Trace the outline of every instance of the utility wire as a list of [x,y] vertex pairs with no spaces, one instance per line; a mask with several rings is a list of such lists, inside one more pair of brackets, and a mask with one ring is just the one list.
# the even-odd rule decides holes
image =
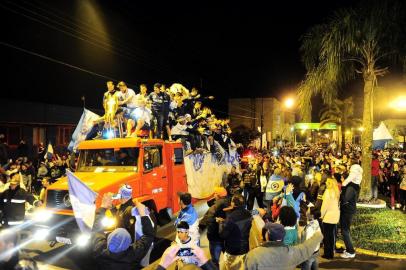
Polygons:
[[[48,27],[61,32],[65,34],[89,43],[95,46],[106,50],[135,62],[140,62],[139,59],[133,59],[115,50],[105,47],[107,46],[100,45],[92,41],[86,39],[74,34],[61,29],[57,27],[51,25],[38,19],[28,15],[24,14],[5,6],[0,4],[0,7],[27,18],[31,20],[35,21]],[[159,68],[153,68],[156,70],[162,72],[163,70]]]
[[[0,41],[0,45],[2,45],[31,55],[36,56],[49,61],[63,65],[92,75],[106,79],[115,81],[119,81],[117,79],[101,74],[73,65],[41,54],[31,51],[25,49],[5,42]],[[129,85],[133,87],[136,85],[128,84]]]
[[[94,27],[84,27],[70,20],[57,15],[55,15],[56,11],[50,11],[37,6],[33,6],[37,9],[58,19],[63,22],[63,21],[68,23],[78,28],[82,28],[82,32],[72,27],[60,22],[54,20],[48,17],[49,16],[42,15],[37,12],[19,5],[13,2],[7,2],[14,5],[26,11],[43,18],[46,20],[53,22],[61,26],[69,29],[82,35],[86,36],[91,39],[96,39],[96,41],[102,43],[106,44],[106,46],[111,47],[116,47],[111,44],[107,42],[102,41],[101,42],[99,38],[95,38],[98,36],[104,39],[114,40],[112,35],[107,34],[101,31]],[[117,41],[116,43],[124,48],[120,50],[130,55],[134,55],[136,54],[142,57],[146,60],[148,60],[148,56],[144,53],[139,53],[134,51],[129,47],[125,45],[121,42]],[[34,4],[24,1],[24,3],[31,5]],[[104,34],[97,34],[97,32],[102,33]]]
[[230,113],[215,109],[211,109],[211,110],[222,113],[226,114],[230,116],[236,117],[237,118],[252,119],[259,119],[255,117],[243,116],[244,115],[230,114]]

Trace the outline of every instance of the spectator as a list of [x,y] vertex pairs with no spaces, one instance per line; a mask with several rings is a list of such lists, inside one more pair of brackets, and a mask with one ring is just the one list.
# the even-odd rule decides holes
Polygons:
[[285,231],[285,235],[283,241],[285,245],[290,246],[296,245],[298,242],[298,237],[297,220],[297,216],[293,208],[289,206],[284,206],[280,209],[279,218],[280,222],[284,227]]
[[0,196],[0,209],[3,213],[1,224],[6,227],[11,226],[19,225],[24,222],[25,214],[25,204],[28,203],[32,205],[34,203],[34,199],[33,195],[29,193],[24,189],[20,187],[21,175],[17,172],[13,172],[10,176],[11,179],[9,189],[5,190]]
[[237,166],[232,166],[230,173],[227,176],[227,192],[230,197],[234,195],[235,194],[240,194],[242,193],[241,182],[241,175],[237,172],[236,167]]
[[157,124],[156,129],[155,138],[161,138],[164,124],[164,112],[163,114],[164,107],[163,100],[162,96],[160,92],[161,84],[159,83],[155,83],[153,88],[154,90],[150,93],[148,97],[151,102],[151,106],[152,114]]
[[118,194],[112,197],[113,200],[119,200],[120,204],[115,207],[110,209],[111,212],[116,219],[117,223],[116,228],[123,228],[127,230],[131,236],[132,242],[135,240],[134,231],[135,233],[135,218],[131,215],[132,210],[135,205],[132,199],[132,190],[131,186],[125,184],[119,188]]
[[321,220],[323,220],[324,246],[324,253],[323,258],[328,259],[333,259],[334,255],[335,242],[336,232],[336,226],[340,219],[340,215],[339,202],[340,194],[337,182],[335,178],[328,178],[326,184],[326,190],[323,195],[323,201],[321,209]]
[[378,157],[379,156],[375,153],[374,152],[373,157],[371,164],[371,186],[372,196],[372,200],[375,201],[378,199],[378,191],[379,179],[380,163]]
[[229,202],[227,198],[227,191],[222,187],[216,187],[214,191],[215,202],[208,210],[204,216],[199,223],[199,227],[207,227],[207,236],[209,243],[209,248],[211,257],[214,264],[219,268],[219,261],[221,253],[224,249],[224,240],[220,237],[219,232],[219,226],[217,222],[216,223],[216,218],[221,218],[225,219],[226,216],[224,210],[225,208],[229,207]]
[[191,237],[189,235],[189,226],[187,222],[183,221],[182,221],[177,224],[176,231],[177,229],[176,245],[180,248],[181,252],[182,250],[186,251],[185,253],[181,254],[179,254],[179,258],[180,258],[177,262],[177,269],[183,269],[184,266],[188,264],[193,264],[197,265],[199,262],[195,256],[190,252],[194,244]]
[[244,208],[244,200],[242,196],[237,194],[232,197],[230,210],[225,220],[219,217],[215,219],[219,222],[219,236],[225,240],[224,267],[225,270],[238,269],[242,269],[245,257],[249,250],[249,235],[252,223],[252,217],[250,212]]
[[44,203],[45,201],[45,197],[47,189],[51,183],[51,179],[48,177],[44,177],[41,182],[42,186],[39,197],[39,201],[40,199],[41,203]]
[[200,241],[200,237],[198,223],[199,225],[198,215],[192,204],[192,198],[190,193],[179,192],[178,194],[179,198],[179,204],[181,209],[179,214],[175,221],[175,226],[176,226],[182,221],[184,221],[188,223],[189,227],[189,234],[196,245],[199,245]]
[[136,201],[135,205],[141,218],[142,230],[143,234],[140,239],[131,244],[131,237],[128,231],[123,228],[117,228],[107,236],[102,231],[101,221],[104,216],[106,210],[112,207],[112,198],[111,194],[104,194],[102,201],[101,208],[97,211],[91,240],[93,249],[93,255],[98,265],[98,269],[106,270],[121,269],[119,270],[142,269],[140,263],[147,253],[153,242],[155,234],[150,218],[146,214],[146,207],[142,204]]
[[358,199],[360,188],[359,184],[361,183],[362,177],[362,169],[354,158],[351,162],[350,174],[345,180],[342,185],[342,189],[340,207],[340,222],[341,230],[345,245],[346,249],[341,256],[343,258],[355,258],[355,251],[352,242],[350,234],[350,229],[352,221],[353,216],[356,212],[356,203]]
[[264,227],[263,232],[263,236],[265,243],[261,246],[249,251],[244,263],[244,269],[251,270],[251,269],[288,270],[292,270],[296,269],[296,266],[309,259],[313,254],[315,249],[323,238],[321,232],[317,232],[308,240],[301,244],[292,247],[286,246],[283,242],[285,231],[281,224],[271,223],[267,223]]

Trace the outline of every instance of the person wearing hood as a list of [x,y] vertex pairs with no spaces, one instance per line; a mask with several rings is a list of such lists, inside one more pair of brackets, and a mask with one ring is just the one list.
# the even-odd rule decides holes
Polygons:
[[351,159],[351,164],[349,176],[346,178],[342,184],[342,189],[340,207],[340,220],[341,230],[344,242],[346,248],[341,256],[343,258],[355,258],[355,251],[352,242],[350,234],[350,229],[352,221],[353,216],[356,212],[356,203],[358,199],[360,189],[360,185],[362,178],[362,173],[363,171],[361,167],[355,159]]
[[148,252],[153,242],[155,235],[152,223],[146,212],[146,206],[137,201],[135,203],[135,205],[141,218],[142,230],[143,234],[140,239],[131,244],[132,241],[130,233],[124,228],[117,228],[107,236],[103,231],[102,220],[106,210],[112,207],[112,198],[111,194],[105,194],[103,197],[101,207],[96,213],[95,223],[91,240],[93,249],[93,255],[98,265],[98,269],[107,270],[116,269],[125,270],[142,269],[141,261]]

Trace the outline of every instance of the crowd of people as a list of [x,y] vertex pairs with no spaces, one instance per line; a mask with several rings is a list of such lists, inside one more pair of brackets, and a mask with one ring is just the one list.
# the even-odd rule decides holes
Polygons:
[[214,98],[213,96],[203,97],[199,94],[198,89],[193,87],[190,91],[182,85],[176,83],[167,88],[165,84],[157,83],[153,84],[153,91],[149,93],[146,84],[141,84],[138,93],[127,87],[126,83],[121,81],[115,86],[112,81],[107,81],[107,90],[104,94],[103,99],[104,115],[94,122],[94,126],[86,139],[103,138],[103,134],[108,134],[107,137],[132,137],[155,138],[170,140],[181,140],[187,153],[200,150],[214,151],[219,144],[226,151],[232,143],[229,136],[231,132],[228,119],[218,119],[209,107],[204,106],[204,102]]

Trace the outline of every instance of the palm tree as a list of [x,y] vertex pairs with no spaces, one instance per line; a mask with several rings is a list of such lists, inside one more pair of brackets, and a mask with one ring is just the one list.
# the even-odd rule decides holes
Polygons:
[[361,121],[353,117],[354,109],[354,105],[352,97],[350,97],[343,100],[335,99],[335,101],[329,106],[324,107],[320,112],[320,125],[322,126],[327,123],[334,123],[337,125],[338,137],[338,147],[342,152],[345,147],[345,135],[346,131],[348,131],[352,128],[359,126]]
[[327,22],[313,27],[303,36],[301,49],[303,61],[307,70],[306,77],[299,86],[298,93],[301,113],[307,121],[311,111],[311,97],[320,93],[325,104],[331,105],[336,97],[338,89],[344,84],[351,80],[356,78],[357,74],[361,74],[364,83],[363,90],[364,95],[363,118],[362,150],[363,178],[360,199],[367,200],[371,199],[371,162],[372,140],[373,106],[372,100],[375,87],[377,87],[378,77],[387,74],[389,64],[405,62],[406,58],[399,52],[405,49],[405,43],[400,42],[404,37],[405,21],[402,17],[406,14],[403,2],[394,0],[382,1],[365,1],[356,9],[343,9],[336,12]]

